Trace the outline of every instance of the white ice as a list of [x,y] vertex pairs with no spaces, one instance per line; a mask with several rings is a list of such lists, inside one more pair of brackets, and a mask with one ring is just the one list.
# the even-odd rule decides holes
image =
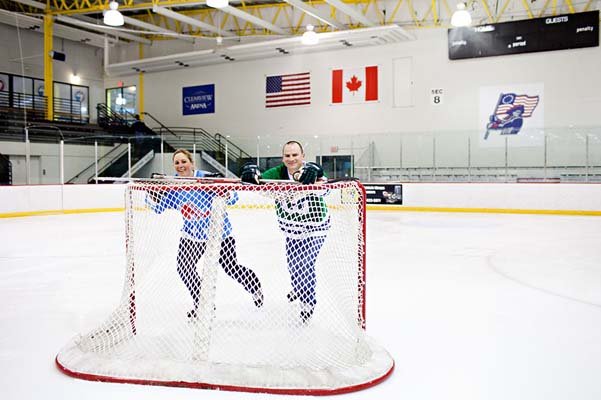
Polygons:
[[[601,400],[601,217],[389,212],[368,212],[367,332],[391,353],[397,366],[387,381],[363,391],[342,395],[346,399],[463,400]],[[102,321],[119,302],[125,263],[124,217],[119,213],[0,218],[0,398],[10,400],[54,398],[61,399],[277,399],[285,396],[94,382],[75,379],[61,373],[53,363],[58,350],[84,327]]]

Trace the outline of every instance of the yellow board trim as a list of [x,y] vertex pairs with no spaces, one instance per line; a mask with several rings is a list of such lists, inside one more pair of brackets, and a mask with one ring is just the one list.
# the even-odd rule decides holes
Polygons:
[[[585,216],[601,216],[601,211],[589,210],[546,210],[524,209],[475,208],[460,208],[438,207],[416,207],[385,205],[367,205],[367,211],[391,211],[414,212],[444,212],[467,213],[519,214],[552,215]],[[118,208],[100,208],[80,209],[58,210],[33,211],[4,213],[0,213],[0,218],[10,218],[36,216],[94,213],[111,212],[124,212],[124,207]],[[230,208],[238,208],[242,209],[244,207],[238,207],[234,206]],[[265,206],[259,208],[273,208]]]
[[425,212],[448,212],[471,213],[487,213],[510,214],[528,214],[551,215],[593,216],[601,216],[601,211],[589,210],[548,210],[526,209],[511,209],[489,208],[460,208],[438,207],[415,207],[386,205],[367,205],[367,210],[372,211],[402,211]]
[[58,210],[31,211],[22,212],[0,213],[0,218],[10,218],[21,217],[38,216],[55,215],[74,214],[91,213],[114,212],[122,212],[125,210],[122,206],[121,208],[100,208],[80,209]]

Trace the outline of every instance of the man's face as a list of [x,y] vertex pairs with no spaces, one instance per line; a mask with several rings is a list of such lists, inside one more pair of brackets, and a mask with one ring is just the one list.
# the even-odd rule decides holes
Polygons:
[[283,149],[283,162],[286,166],[290,174],[291,174],[297,171],[302,167],[304,159],[304,154],[301,150],[298,144],[294,143],[290,143],[292,144],[285,145]]

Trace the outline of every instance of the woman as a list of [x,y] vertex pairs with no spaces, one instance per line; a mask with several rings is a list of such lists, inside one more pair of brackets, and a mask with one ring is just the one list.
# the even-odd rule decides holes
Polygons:
[[[191,294],[195,307],[188,313],[188,317],[192,318],[196,317],[200,299],[200,291],[202,280],[196,269],[196,265],[205,252],[211,224],[211,212],[213,204],[213,199],[220,195],[215,191],[185,187],[180,190],[173,190],[169,191],[159,198],[151,195],[146,202],[155,213],[160,214],[167,209],[176,209],[181,212],[183,219],[182,235],[180,239],[177,257],[177,272]],[[256,307],[262,307],[264,298],[260,282],[255,272],[250,269],[238,264],[235,239],[232,235],[232,228],[227,211],[224,210],[219,263],[227,274],[244,286],[245,290],[251,294]],[[203,171],[195,170],[192,154],[184,149],[177,149],[173,156],[173,165],[177,176],[184,177],[201,177],[205,175]],[[238,194],[231,191],[226,205],[233,205],[238,201]]]

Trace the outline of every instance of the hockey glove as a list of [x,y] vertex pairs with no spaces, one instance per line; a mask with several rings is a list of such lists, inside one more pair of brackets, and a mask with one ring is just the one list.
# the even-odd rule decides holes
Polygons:
[[311,162],[307,162],[303,167],[303,171],[299,179],[302,184],[313,184],[320,178],[324,176],[324,172],[321,166],[315,163]]
[[[155,188],[150,187],[152,188],[147,189],[150,199],[155,203],[159,203],[161,200],[163,196],[163,192],[161,190],[157,190],[155,186]],[[164,174],[153,172],[151,175],[151,179],[165,179],[166,176]]]
[[243,166],[241,173],[241,178],[242,182],[253,184],[260,184],[261,173],[257,165],[250,163],[248,163]]

